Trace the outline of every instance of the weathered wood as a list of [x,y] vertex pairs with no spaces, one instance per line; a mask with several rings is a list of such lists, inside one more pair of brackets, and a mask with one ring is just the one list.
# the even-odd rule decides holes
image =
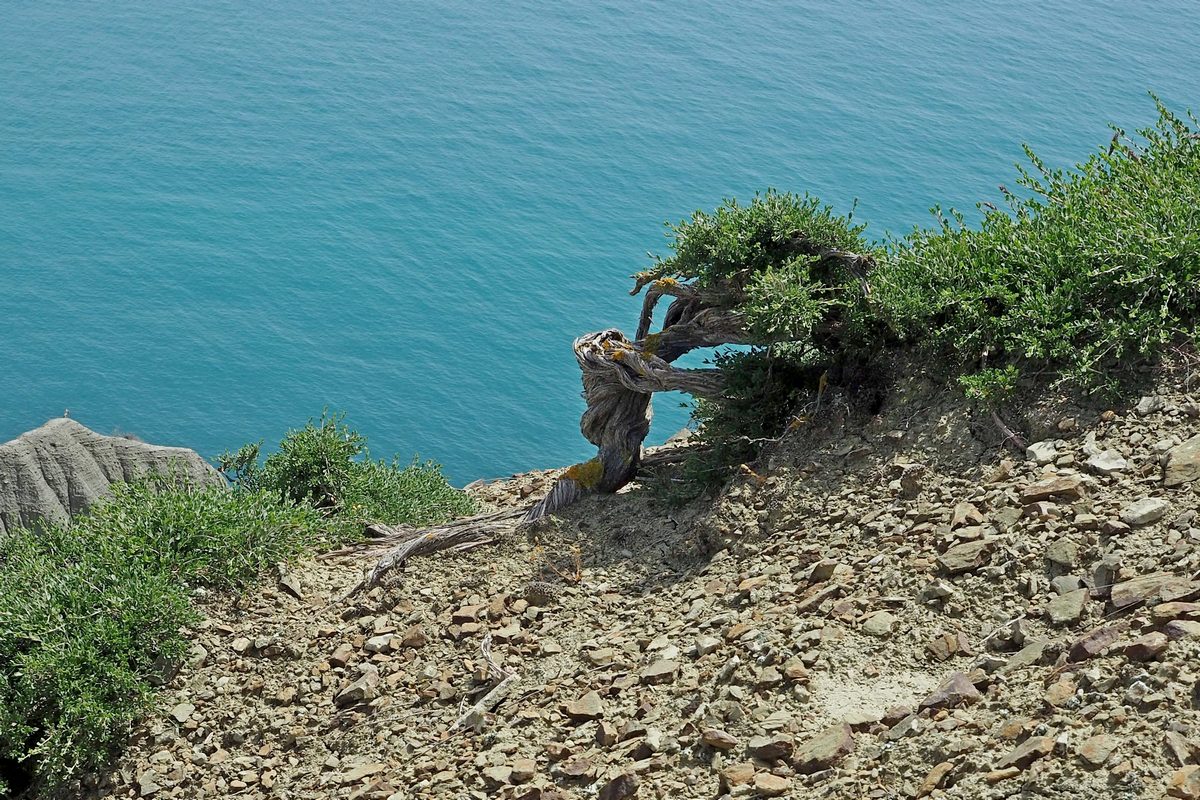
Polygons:
[[357,594],[378,586],[386,575],[403,567],[410,558],[443,551],[467,549],[487,542],[491,539],[509,533],[517,524],[526,509],[518,508],[466,517],[444,524],[417,529],[410,526],[388,526],[380,524],[369,526],[368,531],[377,537],[373,541],[356,546],[356,551],[388,548],[388,552],[382,556],[370,572],[343,596],[343,601]]
[[[661,391],[680,391],[700,397],[718,397],[725,384],[719,369],[678,369],[670,363],[695,348],[749,342],[749,336],[739,313],[716,306],[697,287],[670,279],[653,280],[645,296],[635,341],[628,340],[618,329],[607,329],[575,339],[574,351],[581,370],[586,409],[581,420],[581,432],[597,449],[597,457],[568,469],[549,492],[524,518],[531,522],[569,505],[589,493],[612,493],[629,483],[637,474],[643,443],[650,429],[652,394]],[[665,316],[663,329],[656,333],[649,333],[658,301],[665,296],[675,297]]]
[[[596,458],[569,468],[545,497],[529,511],[524,520],[533,521],[564,507],[592,492],[611,493],[630,482],[636,475],[641,457],[642,444],[648,434],[651,420],[651,398],[654,392],[676,390],[699,396],[715,396],[723,389],[723,377],[717,369],[677,369],[643,342],[631,342],[617,329],[609,329],[577,338],[574,344],[575,355],[581,369],[587,407],[581,420],[581,433],[598,448]],[[668,344],[675,358],[697,346],[677,339]],[[662,338],[651,343],[662,345]]]
[[451,727],[451,731],[470,728],[478,732],[482,727],[486,714],[500,704],[520,678],[517,672],[502,667],[491,655],[492,634],[488,632],[481,644],[481,654],[487,669],[489,678],[496,685],[457,719]]
[[[530,512],[526,506],[481,514],[430,527],[392,526],[376,523],[367,526],[368,540],[318,557],[325,559],[385,550],[372,571],[342,597],[343,601],[380,584],[386,576],[403,568],[411,558],[443,552],[454,552],[490,544],[512,532]],[[690,452],[685,448],[673,448],[652,453],[639,461],[639,470],[679,462]],[[571,480],[559,480],[551,490],[551,496],[558,492],[553,502],[568,505],[587,493]]]
[[[390,547],[371,572],[346,597],[378,585],[385,575],[403,566],[411,557],[478,545],[510,532],[518,523],[534,521],[574,503],[590,493],[614,493],[634,479],[642,465],[642,446],[650,427],[652,394],[662,391],[680,391],[700,397],[719,397],[725,385],[721,371],[710,369],[680,369],[671,363],[694,349],[732,344],[765,344],[750,332],[738,309],[744,296],[748,273],[734,275],[721,285],[701,287],[661,275],[652,270],[635,276],[634,296],[648,286],[633,342],[616,329],[607,329],[577,338],[573,349],[581,370],[586,408],[580,423],[582,435],[598,448],[596,457],[566,469],[545,497],[531,507],[476,516],[420,530],[374,526],[381,538],[366,548]],[[793,253],[815,257],[823,268],[844,270],[869,292],[865,277],[874,264],[870,257],[832,249],[820,249],[799,235],[787,243]],[[673,297],[658,333],[650,332],[655,311],[662,297]]]

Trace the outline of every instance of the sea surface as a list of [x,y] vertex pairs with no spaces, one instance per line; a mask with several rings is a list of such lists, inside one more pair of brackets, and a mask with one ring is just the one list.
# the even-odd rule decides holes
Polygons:
[[[999,195],[1027,141],[1052,165],[1067,166],[1109,140],[1108,121],[1133,129],[1153,121],[1152,89],[1176,109],[1200,108],[1200,7],[1195,0],[1012,0],[990,3],[909,0],[673,3],[634,0],[339,2],[4,0],[0,13],[0,442],[66,412],[95,429],[196,448],[209,458],[251,439],[273,441],[325,408],[343,410],[379,456],[418,454],[442,462],[454,482],[570,463],[592,452],[577,430],[583,402],[570,342],[581,333],[613,325],[632,332],[639,308],[627,277],[666,250],[663,223],[767,187],[811,193],[866,222],[877,239],[924,224],[934,203],[968,210]],[[688,421],[678,396],[659,399],[652,440],[661,441]]]

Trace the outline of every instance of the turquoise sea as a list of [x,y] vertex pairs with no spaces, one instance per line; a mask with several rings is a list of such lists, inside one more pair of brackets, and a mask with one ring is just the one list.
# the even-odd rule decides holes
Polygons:
[[[1079,0],[794,2],[473,2],[147,1],[5,0],[0,11],[0,442],[65,411],[97,430],[194,447],[208,457],[258,437],[271,441],[325,407],[345,410],[379,455],[420,453],[443,462],[455,482],[577,461],[592,449],[578,434],[579,384],[570,341],[580,333],[608,326],[634,329],[638,306],[627,277],[665,247],[661,223],[768,186],[812,193],[868,222],[877,237],[924,223],[934,202],[970,210],[982,199],[995,200],[1026,140],[1052,164],[1066,166],[1109,138],[1108,121],[1132,128],[1152,121],[1151,88],[1176,109],[1200,107],[1200,9],[1195,0]],[[675,397],[659,402],[653,437],[661,441],[687,420]]]

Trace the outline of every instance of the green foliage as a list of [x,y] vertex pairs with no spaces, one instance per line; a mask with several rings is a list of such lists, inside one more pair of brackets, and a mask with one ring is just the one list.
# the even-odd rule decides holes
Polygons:
[[726,372],[726,387],[720,399],[696,399],[692,417],[697,426],[697,441],[704,446],[688,457],[677,474],[660,476],[655,487],[657,494],[675,505],[685,503],[724,482],[735,466],[753,460],[762,443],[777,436],[784,427],[796,419],[797,405],[805,393],[820,386],[820,368],[804,353],[787,344],[766,348],[720,352],[714,357],[715,365]]
[[690,219],[668,227],[673,255],[658,259],[646,276],[694,280],[700,287],[712,287],[727,283],[736,288],[745,287],[756,275],[793,264],[793,274],[803,274],[814,284],[839,281],[816,275],[820,252],[832,249],[862,252],[867,248],[862,236],[865,226],[852,224],[852,215],[843,218],[813,196],[768,191],[755,196],[748,205],[741,205],[734,199],[727,200],[711,214],[697,210]]
[[790,351],[785,346],[723,353],[716,356],[716,365],[726,372],[727,384],[719,400],[698,400],[694,416],[701,425],[701,435],[715,451],[718,463],[732,464],[751,459],[763,441],[777,436],[795,412],[802,393],[816,388],[819,374],[813,366],[806,367],[803,355]]
[[1117,366],[1154,357],[1167,345],[1195,331],[1200,304],[1200,141],[1184,121],[1159,104],[1157,125],[1139,132],[1144,141],[1127,145],[1116,128],[1113,143],[1070,171],[1050,169],[1026,147],[1032,169],[1021,169],[1018,183],[1028,192],[1025,196],[1005,192],[1009,213],[988,208],[978,229],[967,228],[954,214],[932,230],[918,230],[891,246],[889,256],[872,278],[874,303],[860,307],[859,313],[883,318],[903,340],[917,343],[958,370],[970,372],[981,360],[1008,365],[1037,364],[1086,389],[1108,385]]
[[326,539],[324,520],[313,508],[281,502],[276,495],[263,491],[234,493],[217,488],[192,490],[146,484],[114,486],[114,495],[68,525],[12,532],[0,542],[0,757],[31,766],[39,786],[52,788],[103,767],[126,735],[132,722],[149,707],[153,685],[187,650],[182,628],[198,618],[188,599],[192,587],[231,589],[245,585],[267,566],[322,546]]
[[367,460],[356,462],[344,491],[346,512],[358,523],[375,521],[416,525],[428,525],[477,512],[477,506],[468,495],[450,486],[442,474],[439,466],[433,462],[420,462],[415,459],[404,466],[396,459],[391,462]]
[[700,435],[713,455],[692,466],[693,484],[709,485],[723,478],[727,468],[758,448],[754,442],[777,434],[802,387],[815,382],[813,370],[835,357],[850,308],[862,292],[864,275],[853,273],[839,256],[855,252],[871,262],[877,253],[863,237],[865,226],[853,223],[853,213],[842,217],[813,197],[767,190],[744,205],[729,199],[712,213],[696,211],[690,219],[670,227],[673,255],[659,259],[651,269],[637,276],[640,281],[664,278],[689,281],[702,291],[706,305],[728,308],[740,314],[758,350],[718,355],[717,366],[726,372],[727,390],[718,401],[698,401],[696,419],[701,422]]
[[1012,396],[1015,391],[1020,372],[1015,365],[1009,364],[1002,368],[988,368],[972,374],[960,376],[957,381],[969,397],[989,405],[997,405]]
[[371,460],[365,438],[344,424],[344,415],[324,413],[318,421],[311,420],[302,428],[287,432],[278,449],[259,466],[260,444],[251,444],[221,457],[220,466],[242,489],[271,491],[299,503],[308,503],[326,511],[332,525],[351,537],[368,522],[431,524],[474,512],[476,506],[466,494],[448,485],[436,463],[413,461],[405,465],[394,459],[390,462]]

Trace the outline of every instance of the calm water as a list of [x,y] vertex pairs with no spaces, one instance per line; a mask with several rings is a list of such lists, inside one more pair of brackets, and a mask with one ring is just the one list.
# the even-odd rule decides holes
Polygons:
[[[633,330],[638,306],[626,277],[664,247],[661,222],[767,186],[814,192],[844,211],[854,200],[876,236],[924,223],[933,202],[965,208],[996,196],[1026,140],[1051,162],[1066,165],[1108,138],[1106,121],[1134,127],[1152,120],[1151,87],[1175,107],[1200,107],[1200,9],[1193,0],[948,2],[597,2],[309,2],[6,0],[0,16],[0,442],[64,412],[105,433],[116,429],[214,454],[250,439],[272,439],[326,407],[346,410],[378,454],[419,452],[443,462],[455,481],[568,463],[591,451],[578,432],[579,383],[569,343],[579,333],[611,325]],[[653,436],[665,439],[687,416],[671,399],[660,403]]]

